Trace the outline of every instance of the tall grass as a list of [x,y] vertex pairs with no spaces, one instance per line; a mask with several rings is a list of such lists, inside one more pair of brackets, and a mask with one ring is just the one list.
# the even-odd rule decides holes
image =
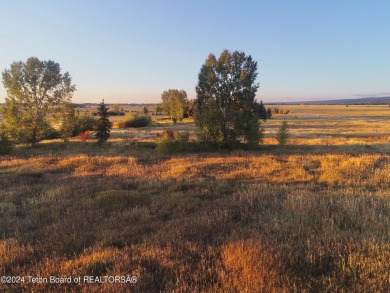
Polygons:
[[390,156],[386,154],[264,154],[252,152],[215,153],[168,155],[145,149],[128,151],[123,156],[114,152],[110,155],[110,146],[93,151],[88,144],[81,155],[80,144],[69,144],[66,150],[53,150],[50,155],[42,155],[47,149],[29,150],[22,155],[3,157],[0,162],[0,268],[2,275],[61,276],[100,275],[135,275],[139,279],[137,284],[41,284],[1,285],[3,290],[90,292],[354,292],[387,292],[390,288],[389,278],[390,256],[390,187]]

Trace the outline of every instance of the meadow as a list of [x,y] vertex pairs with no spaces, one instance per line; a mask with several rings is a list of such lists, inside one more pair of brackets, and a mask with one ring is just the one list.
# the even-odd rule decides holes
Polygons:
[[[98,148],[93,141],[81,142],[76,137],[66,144],[60,141],[43,141],[36,149],[20,145],[8,156],[0,158],[0,275],[44,277],[111,276],[137,276],[137,283],[67,284],[34,283],[0,284],[2,291],[29,292],[390,292],[390,107],[386,105],[336,105],[285,105],[277,107],[291,110],[288,115],[278,115],[263,124],[265,137],[259,150],[201,151],[162,153],[155,149],[156,140],[166,129],[190,133],[190,140],[196,140],[196,129],[191,119],[175,124],[156,119],[149,127],[134,129],[112,129],[112,140]],[[281,147],[276,144],[275,134],[283,118],[289,122],[291,138],[288,145]]]

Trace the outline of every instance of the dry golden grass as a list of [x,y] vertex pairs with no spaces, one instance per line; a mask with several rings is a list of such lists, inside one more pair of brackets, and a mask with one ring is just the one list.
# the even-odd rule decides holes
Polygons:
[[[284,105],[276,107],[286,110],[289,109],[290,113],[286,115],[275,114],[273,119],[263,123],[265,131],[264,143],[267,145],[276,145],[277,143],[275,136],[282,120],[285,119],[289,122],[291,136],[289,142],[290,145],[304,146],[315,146],[316,148],[323,146],[330,148],[333,146],[342,147],[360,148],[365,147],[372,148],[376,151],[386,152],[390,152],[390,125],[388,122],[390,115],[390,107],[387,105],[350,105],[347,107],[344,105]],[[129,129],[123,130],[117,129],[113,129],[112,136],[117,141],[129,140],[134,141],[154,141],[158,135],[161,135],[165,129],[170,129],[181,132],[189,132],[194,140],[196,136],[196,129],[192,119],[184,119],[183,123],[172,124],[169,119],[158,120],[158,116],[154,118],[154,123],[147,127],[139,129]]]
[[[139,279],[136,284],[14,284],[0,284],[0,290],[23,292],[390,292],[390,151],[382,139],[373,135],[378,127],[366,127],[373,145],[367,147],[361,137],[356,144],[340,143],[338,147],[334,136],[330,145],[316,144],[314,137],[293,137],[293,141],[302,140],[300,146],[292,145],[281,148],[265,146],[263,150],[252,152],[199,153],[166,155],[121,138],[98,149],[91,143],[46,143],[35,149],[19,147],[12,155],[0,158],[0,265],[1,275],[74,277],[78,276],[133,275]],[[329,122],[327,126],[352,131],[347,124]],[[319,108],[316,117],[329,113]],[[381,126],[377,133],[387,133],[387,128]],[[270,128],[280,122],[268,121]],[[357,117],[368,113],[357,111]]]
[[0,247],[2,274],[45,276],[111,275],[134,274],[140,279],[136,285],[123,284],[83,285],[23,284],[25,290],[100,292],[98,291],[185,292],[191,291],[214,292],[240,292],[367,291],[385,292],[389,287],[390,248],[389,244],[390,204],[389,194],[390,156],[385,154],[277,155],[238,152],[238,154],[198,154],[172,157],[160,156],[146,158],[139,154],[133,156],[69,155],[34,156],[22,158],[5,157],[0,163],[1,172],[0,183],[2,190],[0,227],[3,237]]

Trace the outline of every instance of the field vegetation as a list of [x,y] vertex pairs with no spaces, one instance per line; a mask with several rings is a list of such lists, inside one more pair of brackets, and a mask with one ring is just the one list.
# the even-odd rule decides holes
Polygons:
[[[264,123],[264,143],[256,150],[191,151],[161,152],[157,143],[173,134],[174,142],[182,140],[189,144],[195,143],[196,129],[191,118],[175,124],[155,117],[150,125],[142,128],[112,129],[110,140],[99,148],[95,142],[71,138],[66,144],[60,140],[44,141],[34,148],[19,145],[7,156],[0,157],[0,274],[42,277],[54,276],[61,277],[92,275],[135,275],[139,281],[135,284],[0,284],[3,291],[55,292],[390,292],[390,108],[386,106],[349,106],[277,105],[289,111],[288,115],[274,114],[273,118]],[[284,118],[289,122],[289,144],[277,146],[276,134]]]

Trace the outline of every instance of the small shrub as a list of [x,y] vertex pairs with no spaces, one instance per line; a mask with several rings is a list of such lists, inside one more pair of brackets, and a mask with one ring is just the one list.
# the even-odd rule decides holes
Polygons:
[[73,136],[76,136],[84,132],[93,130],[96,128],[97,122],[98,120],[91,116],[87,115],[80,115],[76,117],[76,119],[73,132]]
[[157,141],[157,150],[164,153],[169,153],[186,149],[188,145],[189,139],[189,133],[176,133],[176,134],[171,130],[165,130],[163,134]]
[[281,125],[278,131],[277,136],[276,138],[279,144],[279,145],[283,146],[283,145],[287,144],[288,139],[289,137],[289,133],[288,124],[286,120],[284,120]]
[[45,133],[44,138],[45,139],[49,139],[47,140],[53,139],[57,139],[61,137],[61,135],[59,131],[50,126],[51,127],[48,127]]
[[189,139],[189,133],[187,132],[183,132],[185,133],[176,133],[174,136],[175,140],[182,144],[188,143]]
[[[110,116],[124,116],[125,114],[125,112],[117,111],[109,111],[106,113]],[[98,115],[98,113],[95,114]]]
[[170,153],[176,151],[178,148],[178,144],[176,140],[168,135],[169,134],[165,133],[157,140],[157,148],[156,148],[159,152],[166,153]]
[[175,136],[175,134],[173,130],[168,130],[170,129],[164,131],[163,136],[166,136],[170,139],[174,140]]
[[133,127],[135,128],[148,126],[149,125],[151,121],[149,117],[148,116],[140,115],[138,116],[133,116],[129,118],[118,122],[118,127],[123,129],[126,128]]
[[190,152],[214,152],[219,150],[217,144],[203,141],[194,141],[187,144],[186,149]]
[[84,142],[88,140],[90,137],[90,131],[88,130],[84,132],[81,132],[79,135],[80,140]]
[[8,154],[12,151],[14,146],[12,141],[8,139],[7,134],[4,132],[0,132],[0,155],[4,155]]
[[121,120],[117,122],[117,127],[120,129],[125,129],[126,127],[126,121],[125,120]]
[[128,127],[144,127],[150,124],[150,121],[148,117],[146,116],[136,116],[135,118],[128,123]]

